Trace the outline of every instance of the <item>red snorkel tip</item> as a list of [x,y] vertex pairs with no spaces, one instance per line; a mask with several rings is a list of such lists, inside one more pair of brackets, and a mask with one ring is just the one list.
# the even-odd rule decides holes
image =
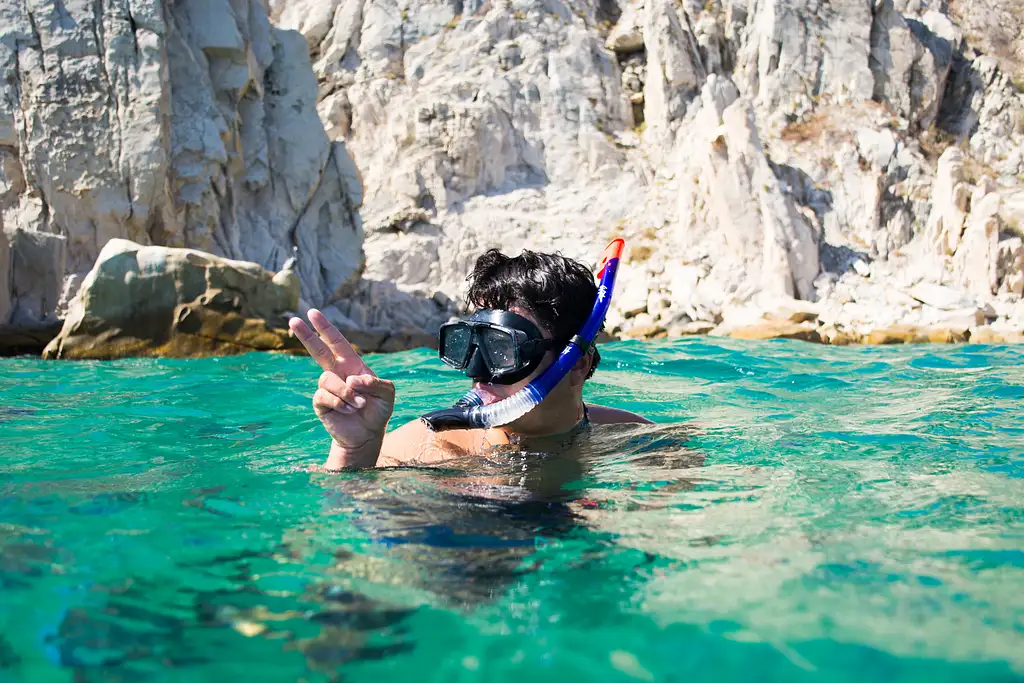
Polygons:
[[601,278],[608,263],[613,260],[621,258],[625,245],[623,238],[614,238],[607,246],[602,254],[598,270],[597,277]]

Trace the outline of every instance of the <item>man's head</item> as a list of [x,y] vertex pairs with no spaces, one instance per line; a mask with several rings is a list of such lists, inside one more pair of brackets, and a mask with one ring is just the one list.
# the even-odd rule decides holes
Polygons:
[[[510,311],[523,315],[536,323],[546,337],[555,340],[555,355],[581,329],[591,313],[598,292],[592,273],[586,265],[559,255],[540,253],[525,250],[516,257],[507,256],[496,249],[491,249],[479,257],[470,276],[467,303],[474,308]],[[596,370],[600,357],[595,347],[592,351],[592,362],[586,378]]]
[[[509,257],[494,249],[481,256],[469,278],[468,304],[477,310],[468,321],[447,324],[441,328],[440,353],[449,365],[459,367],[476,380],[474,387],[486,404],[494,403],[516,394],[548,368],[573,336],[579,333],[592,312],[598,290],[586,265],[560,256],[526,251],[515,257]],[[548,434],[559,433],[578,421],[583,414],[582,385],[592,374],[599,359],[596,349],[591,347],[550,391],[539,407],[507,426],[519,434]]]

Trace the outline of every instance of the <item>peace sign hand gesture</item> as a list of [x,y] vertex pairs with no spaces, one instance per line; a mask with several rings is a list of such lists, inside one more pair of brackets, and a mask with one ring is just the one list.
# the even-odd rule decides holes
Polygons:
[[288,326],[323,370],[319,380],[319,387],[313,398],[314,410],[333,440],[327,467],[373,467],[379,455],[388,423],[394,408],[395,388],[392,382],[378,378],[364,362],[339,330],[318,310],[312,308],[307,315],[315,331],[299,318],[291,318]]

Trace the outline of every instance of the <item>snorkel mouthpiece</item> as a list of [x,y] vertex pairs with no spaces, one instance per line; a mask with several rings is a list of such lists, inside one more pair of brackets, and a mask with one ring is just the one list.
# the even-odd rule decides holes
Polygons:
[[603,323],[610,305],[618,267],[624,247],[624,240],[616,237],[605,249],[598,267],[598,289],[593,308],[590,315],[580,331],[570,340],[554,363],[545,370],[542,374],[513,396],[489,405],[483,405],[483,398],[473,390],[458,400],[453,407],[428,413],[420,418],[433,431],[494,427],[508,424],[522,417],[539,404],[576,364],[579,359],[590,347]]
[[431,431],[436,432],[461,429],[480,428],[486,427],[479,413],[465,407],[453,407],[434,411],[421,417]]

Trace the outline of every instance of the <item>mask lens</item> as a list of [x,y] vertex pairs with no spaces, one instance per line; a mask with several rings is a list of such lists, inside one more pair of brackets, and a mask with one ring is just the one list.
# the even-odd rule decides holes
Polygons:
[[442,329],[441,349],[442,353],[442,360],[447,364],[456,368],[461,368],[465,365],[472,336],[472,329],[466,324],[456,324]]
[[511,334],[501,330],[490,328],[482,328],[481,333],[481,340],[486,352],[488,361],[492,371],[506,371],[516,369],[515,341]]

